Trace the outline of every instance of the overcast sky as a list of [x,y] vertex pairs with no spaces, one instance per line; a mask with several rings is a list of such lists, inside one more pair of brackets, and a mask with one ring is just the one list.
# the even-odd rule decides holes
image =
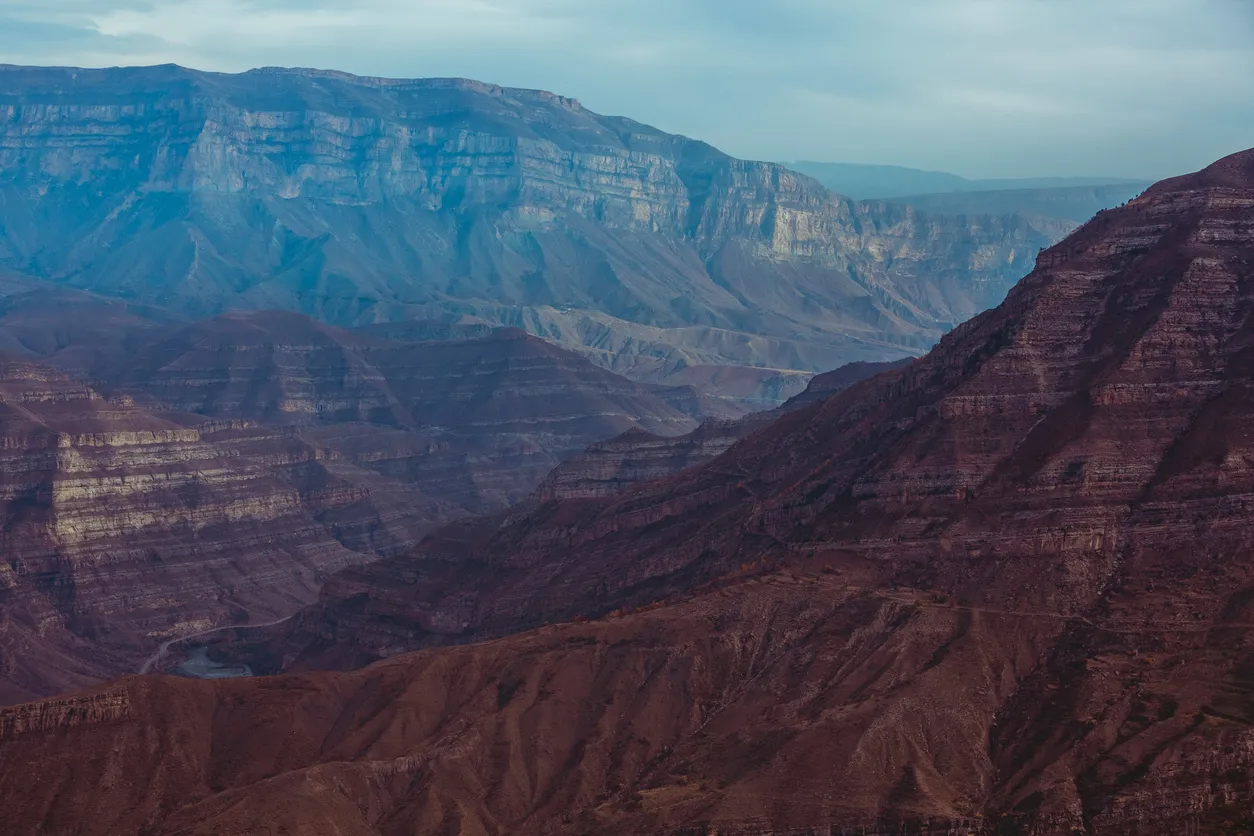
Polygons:
[[577,97],[592,110],[626,116],[711,142],[734,155],[760,159],[884,163],[951,171],[969,176],[1100,175],[1156,178],[1197,168],[1220,156],[1254,145],[1254,0],[617,0],[0,0],[0,63],[93,66],[174,63],[208,70],[237,71],[264,65],[309,66],[385,76],[464,76],[511,86],[538,87]]

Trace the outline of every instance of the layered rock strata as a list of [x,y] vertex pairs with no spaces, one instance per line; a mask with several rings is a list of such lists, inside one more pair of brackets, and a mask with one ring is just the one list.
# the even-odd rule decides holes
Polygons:
[[25,351],[94,370],[96,388],[44,364],[13,356],[0,363],[0,425],[7,490],[2,511],[5,563],[0,566],[0,700],[27,699],[136,669],[166,641],[236,624],[274,621],[311,602],[325,577],[354,563],[409,553],[432,528],[473,512],[498,511],[527,496],[556,464],[596,441],[637,426],[661,433],[685,431],[697,423],[654,394],[662,390],[627,380],[519,331],[470,340],[411,343],[350,334],[291,313],[235,314],[189,325],[160,325],[93,297],[7,298],[0,326]]
[[308,514],[297,491],[276,477],[272,465],[313,459],[316,452],[293,435],[228,423],[206,423],[194,416],[159,415],[135,406],[127,396],[108,399],[56,370],[18,358],[0,358],[0,409],[4,561],[0,566],[0,671],[0,700],[51,692],[137,667],[144,654],[164,638],[234,621],[263,620],[287,614],[312,599],[325,576],[365,557],[346,548]]
[[402,338],[425,335],[430,326],[394,325],[353,334],[289,312],[231,313],[165,333],[124,356],[113,368],[99,373],[115,390],[151,397],[163,407],[212,417],[300,427],[300,435],[325,457],[406,484],[474,513],[495,512],[525,498],[555,465],[592,444],[634,427],[668,437],[694,428],[702,405],[692,389],[655,387],[633,382],[518,330],[502,329],[474,339],[410,342]]
[[961,218],[927,216],[910,207],[854,203],[779,165],[735,160],[706,145],[621,118],[600,116],[565,97],[456,79],[388,80],[309,70],[268,69],[230,76],[169,67],[99,70],[2,67],[0,88],[0,266],[99,293],[168,305],[196,318],[234,307],[293,309],[343,326],[404,319],[474,317],[493,324],[519,327],[579,350],[602,365],[643,378],[696,365],[732,365],[809,372],[921,352],[947,329],[997,302],[1055,235],[1014,214]]

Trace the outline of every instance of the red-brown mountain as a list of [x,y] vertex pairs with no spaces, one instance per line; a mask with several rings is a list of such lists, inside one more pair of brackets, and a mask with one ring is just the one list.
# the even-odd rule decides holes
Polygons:
[[[632,382],[567,351],[517,330],[499,329],[479,338],[409,343],[395,337],[412,335],[395,324],[379,338],[380,328],[356,334],[316,322],[300,314],[273,311],[229,314],[174,330],[136,348],[99,375],[115,390],[148,394],[166,408],[214,417],[302,427],[301,435],[329,456],[410,484],[472,512],[498,511],[526,497],[557,464],[592,444],[635,427],[667,437],[695,427],[699,400],[691,389],[671,389]],[[673,403],[688,407],[690,414],[679,412]]]
[[87,375],[118,360],[120,356],[133,351],[163,328],[182,322],[182,318],[163,309],[114,299],[41,282],[6,283],[0,278],[0,350],[45,361],[65,370]]
[[661,436],[636,428],[609,440],[591,445],[581,454],[565,461],[554,469],[537,489],[536,498],[540,503],[556,499],[608,497],[638,483],[660,479],[715,459],[740,440],[775,421],[785,412],[826,398],[878,373],[908,365],[912,359],[879,363],[856,362],[811,378],[805,390],[776,410],[756,412],[736,420],[712,419],[685,435]]
[[787,411],[824,400],[864,380],[881,373],[905,367],[913,363],[913,357],[900,360],[879,362],[857,362],[848,364],[832,371],[816,375],[809,381],[805,390],[791,397],[785,402],[783,409]]
[[[273,619],[312,599],[326,574],[366,558],[343,544],[317,519],[300,486],[282,478],[281,468],[315,461],[317,451],[290,433],[233,422],[209,422],[197,416],[155,413],[137,406],[125,395],[108,398],[53,368],[6,355],[0,359],[0,481],[4,562],[0,566],[0,702],[32,697],[136,669],[161,640],[222,624]],[[448,518],[435,503],[427,502],[427,522]],[[323,506],[352,505],[352,498],[326,497]]]
[[[135,679],[0,714],[0,812],[22,832],[181,834],[278,830],[354,833],[703,833],[928,832],[1145,834],[1232,832],[1254,811],[1251,676],[1254,583],[1249,506],[1254,496],[1254,331],[1254,152],[1243,153],[1190,177],[1164,182],[1119,210],[1105,212],[1043,257],[1000,307],[951,332],[927,357],[788,414],[706,465],[602,499],[552,502],[516,519],[448,529],[415,556],[387,561],[391,575],[340,575],[297,628],[279,637],[290,668],[341,665],[406,647],[512,636],[391,658],[353,673],[315,672],[217,682]],[[542,624],[604,614],[591,624]]]
[[18,350],[94,374],[92,386],[40,362],[10,356],[0,364],[0,432],[5,440],[4,551],[0,597],[0,701],[30,698],[133,670],[164,640],[224,625],[274,620],[311,602],[326,575],[354,563],[410,550],[431,528],[474,511],[497,511],[526,496],[560,460],[632,426],[672,434],[696,425],[642,384],[634,383],[522,332],[495,332],[482,339],[406,344],[350,334],[289,312],[236,314],[188,325],[165,325],[89,294],[58,291],[0,299],[0,329]]

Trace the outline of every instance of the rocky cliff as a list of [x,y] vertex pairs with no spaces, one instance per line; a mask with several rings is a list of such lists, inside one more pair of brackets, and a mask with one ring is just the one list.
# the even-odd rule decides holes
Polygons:
[[706,145],[624,119],[596,115],[569,98],[460,80],[385,80],[306,70],[267,69],[231,76],[175,68],[76,70],[2,67],[0,76],[0,266],[100,293],[160,304],[197,316],[237,307],[293,309],[339,324],[470,315],[558,341],[613,369],[656,380],[687,366],[714,364],[821,372],[848,361],[918,354],[950,327],[998,301],[1053,235],[1014,215],[958,219],[926,216],[909,207],[853,203],[778,165],[735,160]]
[[315,459],[316,452],[293,435],[230,423],[207,423],[193,416],[160,415],[138,407],[126,396],[109,398],[47,366],[8,356],[0,360],[0,417],[4,564],[0,564],[0,699],[9,700],[58,690],[136,668],[161,639],[235,621],[264,621],[289,612],[312,599],[324,576],[366,557],[345,547],[307,511],[298,489],[281,479],[271,467]]
[[[574,354],[516,330],[498,329],[478,338],[412,342],[397,338],[418,335],[405,322],[352,334],[291,312],[234,313],[161,332],[96,373],[111,389],[151,397],[164,408],[221,418],[301,427],[300,435],[326,456],[416,486],[426,493],[475,513],[496,512],[526,497],[554,466],[593,443],[635,428],[669,437],[694,428],[701,405],[692,391],[639,384],[607,371]],[[688,415],[670,404],[687,407]]]
[[[39,727],[6,741],[0,776],[6,815],[31,832],[132,826],[170,833],[291,826],[359,832],[662,833],[962,832],[1060,834],[1216,833],[1247,825],[1252,807],[1249,685],[1251,577],[1248,506],[1251,493],[1249,321],[1254,310],[1254,151],[1155,187],[1126,207],[1103,214],[1048,253],[1000,307],[953,331],[925,358],[787,414],[705,465],[607,497],[549,502],[523,515],[445,529],[418,554],[335,576],[319,605],[255,652],[307,673],[226,683],[127,682],[127,717],[53,732]],[[118,794],[72,778],[82,772],[175,776],[126,784]],[[395,658],[347,675],[307,670],[395,654]],[[413,655],[399,650],[478,639],[494,640]],[[57,705],[24,709],[31,717],[60,717]]]
[[668,391],[627,380],[522,332],[497,332],[478,339],[414,343],[351,334],[289,312],[240,313],[191,324],[165,324],[89,294],[32,293],[0,299],[0,330],[15,348],[94,376],[92,385],[42,362],[11,356],[0,362],[0,429],[4,454],[3,534],[5,562],[0,568],[0,701],[30,698],[133,670],[165,640],[231,624],[271,621],[312,602],[324,577],[348,565],[408,551],[434,527],[473,512],[498,511],[527,496],[555,465],[594,442],[638,426],[657,433],[681,433],[697,423],[662,400]]

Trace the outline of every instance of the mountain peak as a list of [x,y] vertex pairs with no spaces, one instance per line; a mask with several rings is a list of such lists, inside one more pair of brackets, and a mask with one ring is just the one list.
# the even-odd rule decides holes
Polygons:
[[1254,188],[1254,148],[1232,154],[1217,161],[1198,172],[1165,180],[1154,185],[1149,191],[1157,194],[1170,191],[1185,191],[1212,188],[1226,188],[1245,189]]

